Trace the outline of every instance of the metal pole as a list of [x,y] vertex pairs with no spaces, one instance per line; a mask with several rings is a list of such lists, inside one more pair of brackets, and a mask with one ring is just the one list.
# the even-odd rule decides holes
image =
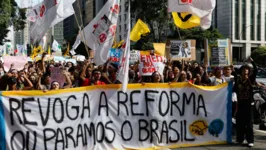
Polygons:
[[[85,44],[84,43],[85,47],[85,48],[87,52],[89,58],[90,56],[89,51],[87,46],[86,43],[85,33],[83,29],[83,31],[81,31],[81,28],[84,29],[83,21],[81,12],[79,0],[77,0],[78,3],[79,13],[81,21],[81,25],[80,32],[82,37]],[[76,15],[75,13],[76,20],[78,21]]]
[[86,44],[85,36],[82,34],[84,34],[84,30],[83,33],[81,27],[79,24],[76,14],[74,12],[75,19],[77,23],[79,28],[79,33],[82,35],[80,35],[84,42],[85,42],[84,45],[87,52],[89,58],[89,52],[88,48]]

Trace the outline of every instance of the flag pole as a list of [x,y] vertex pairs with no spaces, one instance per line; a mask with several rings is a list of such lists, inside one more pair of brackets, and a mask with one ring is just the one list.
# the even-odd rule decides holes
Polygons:
[[86,44],[84,33],[84,30],[82,33],[81,27],[79,23],[77,18],[76,13],[74,13],[75,19],[77,23],[79,28],[79,32],[81,35],[81,37],[85,43],[84,44],[86,51],[88,55],[89,58],[89,52],[88,48]]
[[[81,28],[84,29],[83,20],[82,21],[82,16],[80,8],[80,4],[79,0],[77,0],[79,11],[79,13],[81,21],[81,26],[79,26],[82,38],[83,38],[84,44],[89,58],[90,56],[90,54],[87,46],[86,43],[85,33],[83,29],[83,31],[81,31]],[[77,23],[78,22],[76,14],[75,15]]]
[[180,32],[179,27],[177,27],[178,35],[179,35],[179,39],[182,40]]

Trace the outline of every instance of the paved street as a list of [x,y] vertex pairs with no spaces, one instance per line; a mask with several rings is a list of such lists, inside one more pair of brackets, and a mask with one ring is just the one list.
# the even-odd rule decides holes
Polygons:
[[[179,150],[247,150],[245,149],[249,150],[251,148],[249,148],[246,146],[240,146],[236,144],[231,144],[232,145],[223,145],[205,146],[200,147],[184,148],[178,148],[178,149]],[[252,149],[257,150],[266,150],[266,131],[261,131],[256,129],[258,129],[258,126],[254,126],[255,132],[255,145]],[[235,143],[236,140],[234,139],[236,138],[234,135],[233,140],[234,143]],[[173,150],[177,150],[177,149],[173,149]]]

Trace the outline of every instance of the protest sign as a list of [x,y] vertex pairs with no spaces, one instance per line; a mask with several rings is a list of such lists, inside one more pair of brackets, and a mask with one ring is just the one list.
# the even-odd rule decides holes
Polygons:
[[129,56],[130,65],[134,65],[138,60],[139,62],[140,55],[140,51],[136,50],[132,50],[131,52],[130,50],[130,58]]
[[158,71],[162,76],[165,65],[164,63],[165,59],[166,58],[157,53],[152,54],[151,51],[140,51],[140,55],[139,60],[140,64],[139,65],[139,72],[141,76],[150,76],[156,71]]
[[100,149],[109,150],[118,149],[171,148],[217,144],[224,144],[231,141],[231,118],[232,84],[224,84],[213,87],[200,87],[187,83],[170,84],[164,84],[128,85],[128,89],[126,93],[120,91],[121,85],[94,86],[53,91],[49,91],[45,93],[41,91],[26,91],[0,92],[0,150],[21,149],[36,149],[40,150],[49,149],[77,149],[96,150]]
[[232,60],[231,47],[230,40],[228,39],[220,39],[216,40],[205,40],[205,58],[206,62],[204,62],[210,66],[226,66],[231,65]]
[[24,69],[24,67],[27,62],[27,57],[25,56],[6,56],[2,57],[4,58],[4,69],[7,73],[8,72],[11,66],[12,63],[13,65],[12,69],[20,70]]
[[122,52],[122,49],[112,48],[110,50],[110,56],[111,62],[112,62],[119,66],[120,64],[120,60]]
[[166,49],[166,55],[167,59],[178,60],[196,60],[196,40],[186,40],[182,41],[178,40],[167,40]]
[[65,75],[63,75],[63,69],[59,67],[52,67],[51,70],[51,84],[53,81],[57,81],[62,89],[63,85],[64,87],[65,79]]

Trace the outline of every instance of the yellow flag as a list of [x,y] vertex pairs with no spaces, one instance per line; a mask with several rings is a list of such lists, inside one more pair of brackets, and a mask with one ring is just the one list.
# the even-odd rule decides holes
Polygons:
[[172,12],[172,14],[174,21],[175,25],[180,28],[183,29],[194,28],[192,27],[200,26],[200,18],[194,15],[184,12],[180,13],[176,12]]
[[143,35],[151,32],[150,31],[150,30],[147,24],[145,24],[142,20],[138,19],[137,23],[135,25],[130,34],[130,40],[134,41],[134,42],[138,41],[141,37],[141,35]]
[[66,51],[64,55],[65,56],[69,56],[70,49],[70,45],[68,41],[68,46]]
[[124,40],[121,40],[119,43],[115,42],[112,48],[117,48],[121,47],[124,43]]
[[51,55],[51,49],[49,45],[48,50],[48,55]]

